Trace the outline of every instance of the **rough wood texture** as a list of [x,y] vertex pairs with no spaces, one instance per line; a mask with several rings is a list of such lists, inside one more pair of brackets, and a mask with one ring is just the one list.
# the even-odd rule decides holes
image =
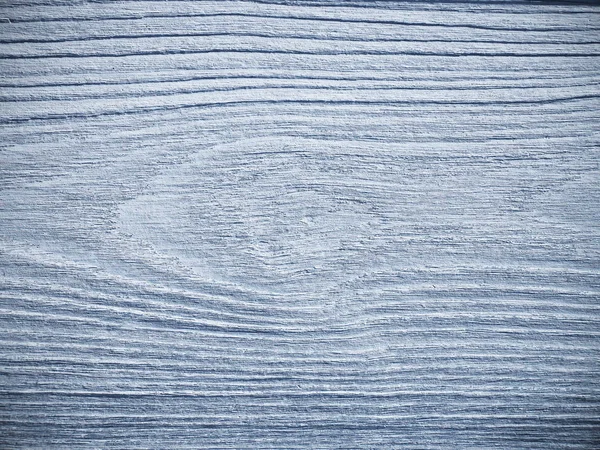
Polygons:
[[600,104],[600,8],[580,3],[257,2],[125,1],[87,3],[45,0],[2,1],[0,19],[0,274],[1,372],[0,445],[4,448],[422,448],[591,449],[600,446]]

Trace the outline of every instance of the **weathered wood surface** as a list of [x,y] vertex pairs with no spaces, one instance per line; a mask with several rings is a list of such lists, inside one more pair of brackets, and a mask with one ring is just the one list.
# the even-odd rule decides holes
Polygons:
[[348,2],[340,6],[326,1],[307,3],[150,1],[76,2],[3,1],[0,17],[0,270],[1,372],[0,445],[4,448],[490,448],[591,449],[600,446],[600,177],[600,9],[592,4]]

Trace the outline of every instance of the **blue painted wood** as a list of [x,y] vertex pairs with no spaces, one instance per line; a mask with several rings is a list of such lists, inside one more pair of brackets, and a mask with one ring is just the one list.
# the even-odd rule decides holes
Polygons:
[[2,3],[0,18],[0,443],[3,448],[422,448],[591,449],[600,446],[599,166],[600,158],[600,9],[592,4],[508,2],[226,2],[156,1],[72,2],[22,0]]

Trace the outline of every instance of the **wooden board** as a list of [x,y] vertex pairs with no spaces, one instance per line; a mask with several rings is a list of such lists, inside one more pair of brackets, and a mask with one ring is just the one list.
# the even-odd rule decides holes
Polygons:
[[591,449],[600,447],[600,9],[592,3],[497,2],[252,2],[18,0],[1,2],[0,26],[0,448],[130,448],[303,448]]

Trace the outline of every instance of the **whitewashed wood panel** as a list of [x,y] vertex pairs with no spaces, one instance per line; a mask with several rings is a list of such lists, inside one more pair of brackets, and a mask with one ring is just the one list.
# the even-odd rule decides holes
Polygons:
[[0,3],[0,447],[9,449],[124,448],[295,448],[592,449],[600,447],[600,9],[592,2],[310,2],[100,1],[15,0]]

